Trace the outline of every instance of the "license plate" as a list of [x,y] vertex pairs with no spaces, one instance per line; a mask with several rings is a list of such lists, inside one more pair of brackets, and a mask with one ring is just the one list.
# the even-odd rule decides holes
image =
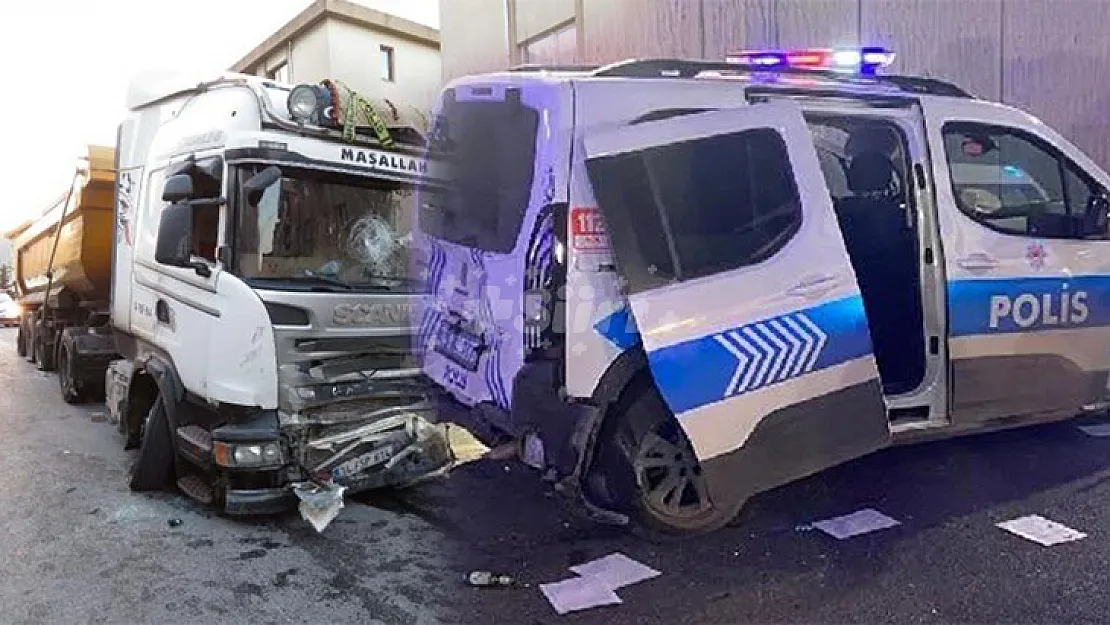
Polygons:
[[477,371],[481,347],[481,339],[446,321],[438,327],[435,343],[435,350],[469,371]]
[[387,461],[393,456],[393,446],[384,446],[347,461],[333,468],[332,473],[333,478],[337,479],[341,479],[359,474],[372,467]]

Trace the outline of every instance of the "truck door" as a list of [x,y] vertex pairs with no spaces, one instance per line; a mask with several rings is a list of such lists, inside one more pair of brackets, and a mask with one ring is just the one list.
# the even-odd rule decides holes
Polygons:
[[952,387],[952,420],[965,424],[1017,417],[1036,418],[1069,417],[1104,398],[1110,358],[1110,246],[1104,222],[1091,218],[1106,211],[1107,175],[1060,136],[1040,124],[1000,123],[994,109],[980,112],[969,110],[932,121],[933,142],[943,141],[944,150],[934,150],[938,199],[945,250]]
[[656,386],[687,435],[708,476],[711,495],[721,501],[772,487],[886,446],[890,434],[862,299],[807,126],[796,104],[777,101],[584,133],[588,173]]

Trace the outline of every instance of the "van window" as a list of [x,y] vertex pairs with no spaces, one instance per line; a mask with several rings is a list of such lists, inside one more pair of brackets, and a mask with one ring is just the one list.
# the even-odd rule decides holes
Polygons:
[[589,176],[599,203],[611,223],[607,229],[631,291],[643,291],[676,280],[689,280],[757,263],[775,254],[796,232],[801,222],[801,207],[785,144],[775,130],[757,129],[646,149],[642,151],[595,159],[588,164]]
[[975,123],[947,123],[943,129],[945,148],[955,200],[961,211],[984,226],[1012,235],[1051,238],[1091,238],[1081,236],[1081,226],[1089,199],[1100,191],[1098,186],[1059,151],[1044,141],[1026,132],[1013,128]]
[[539,116],[537,111],[517,101],[450,102],[438,120],[433,136],[434,147],[431,156],[443,163],[446,174],[444,186],[436,189],[426,188],[421,195],[419,219],[422,231],[436,238],[489,252],[508,253],[514,248],[530,198],[534,175]]

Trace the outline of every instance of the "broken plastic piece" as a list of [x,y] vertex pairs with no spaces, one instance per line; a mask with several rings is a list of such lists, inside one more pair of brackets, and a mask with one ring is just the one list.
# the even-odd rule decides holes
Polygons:
[[319,534],[336,518],[340,510],[344,507],[343,494],[346,488],[333,483],[321,484],[302,482],[293,485],[294,494],[300,499],[299,509],[301,516],[313,526]]

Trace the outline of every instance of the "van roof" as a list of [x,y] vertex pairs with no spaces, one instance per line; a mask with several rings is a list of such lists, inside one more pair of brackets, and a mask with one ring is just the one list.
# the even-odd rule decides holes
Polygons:
[[613,78],[642,79],[646,78],[742,80],[752,84],[782,85],[808,91],[833,90],[847,90],[878,95],[924,95],[965,99],[974,99],[973,95],[953,83],[934,78],[903,75],[861,75],[830,70],[789,67],[762,70],[724,61],[658,58],[654,59],[632,59],[606,65],[523,65],[509,69],[506,74],[510,76],[541,76],[548,81]]

